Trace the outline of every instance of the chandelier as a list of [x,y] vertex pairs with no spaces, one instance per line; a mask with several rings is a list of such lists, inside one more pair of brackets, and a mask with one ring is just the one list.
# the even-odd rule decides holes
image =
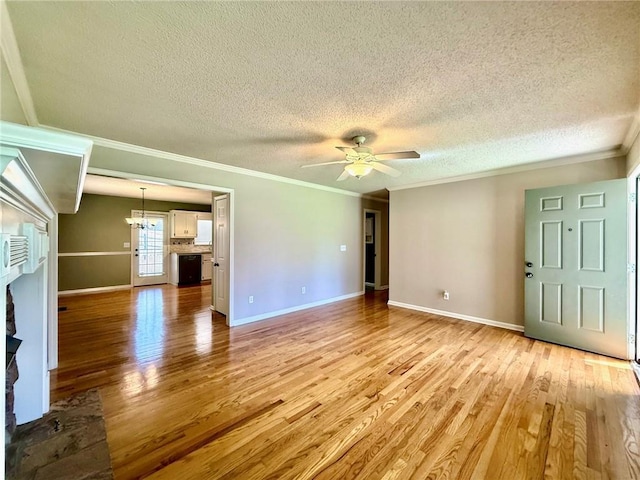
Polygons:
[[133,229],[143,229],[155,226],[155,221],[149,219],[145,217],[145,199],[144,195],[146,188],[144,187],[139,187],[142,192],[142,212],[140,217],[129,217],[125,218],[126,223],[130,225]]

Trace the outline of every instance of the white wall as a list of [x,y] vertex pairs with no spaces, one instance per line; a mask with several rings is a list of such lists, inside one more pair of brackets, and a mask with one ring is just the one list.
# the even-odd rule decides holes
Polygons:
[[[556,185],[590,182],[625,177],[626,160],[622,157],[451,183],[390,192],[390,301],[523,326],[524,298],[524,190]],[[451,294],[450,301],[443,300],[441,294],[445,288]]]
[[[234,323],[266,314],[360,292],[363,284],[361,235],[362,223],[361,199],[357,196],[336,193],[177,162],[170,160],[94,146],[90,168],[99,168],[188,182],[233,189],[234,202],[232,214],[235,220],[234,244],[235,254],[235,280]],[[339,245],[347,245],[347,252],[340,252]],[[247,303],[249,295],[254,296],[254,304]],[[306,295],[301,294],[301,286],[306,286]]]

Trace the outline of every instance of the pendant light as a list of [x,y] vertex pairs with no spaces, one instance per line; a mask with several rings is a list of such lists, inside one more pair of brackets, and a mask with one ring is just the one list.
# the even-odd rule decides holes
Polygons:
[[144,195],[146,188],[144,187],[139,187],[142,192],[142,212],[140,217],[129,217],[125,218],[126,223],[128,223],[131,227],[137,229],[143,229],[155,226],[155,221],[147,219],[145,216],[145,199]]

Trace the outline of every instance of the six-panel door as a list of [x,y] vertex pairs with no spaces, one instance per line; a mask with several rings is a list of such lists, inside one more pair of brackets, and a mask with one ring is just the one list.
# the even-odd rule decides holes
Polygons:
[[522,268],[525,285],[525,336],[620,358],[627,358],[627,210],[626,179],[530,190],[525,192],[525,263]]

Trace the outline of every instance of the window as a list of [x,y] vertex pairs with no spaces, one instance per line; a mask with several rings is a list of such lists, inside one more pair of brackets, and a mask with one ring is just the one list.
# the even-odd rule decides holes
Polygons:
[[194,245],[212,245],[212,220],[205,220],[197,219],[197,236],[194,241]]

